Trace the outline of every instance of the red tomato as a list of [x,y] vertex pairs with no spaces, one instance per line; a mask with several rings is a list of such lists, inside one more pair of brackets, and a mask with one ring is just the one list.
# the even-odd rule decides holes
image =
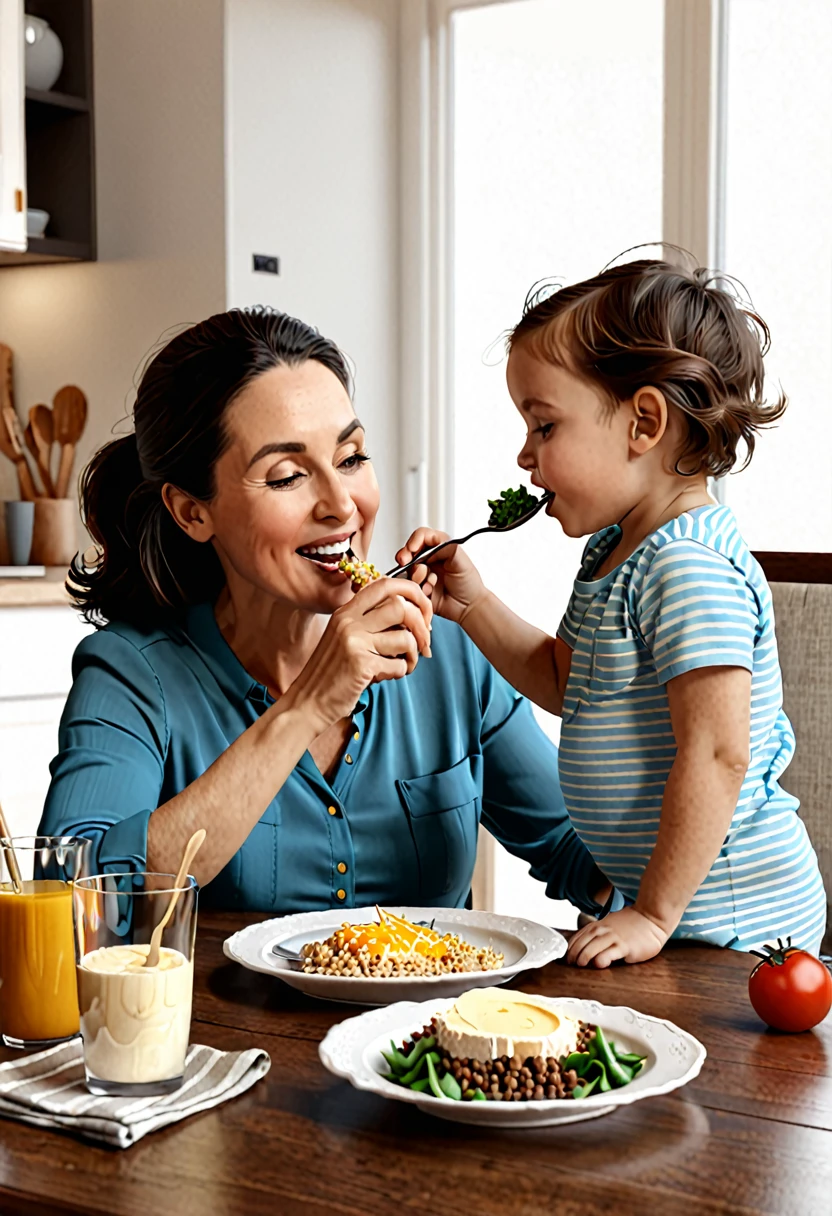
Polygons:
[[765,945],[765,954],[753,951],[762,961],[756,965],[749,978],[749,994],[752,1006],[763,1021],[775,1029],[790,1032],[805,1032],[823,1021],[832,1007],[832,975],[825,965],[812,954],[791,946],[791,937],[785,946],[778,938],[778,949]]

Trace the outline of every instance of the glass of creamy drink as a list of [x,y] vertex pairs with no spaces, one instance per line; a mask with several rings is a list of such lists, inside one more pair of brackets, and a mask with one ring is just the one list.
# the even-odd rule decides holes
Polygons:
[[93,876],[74,885],[74,903],[78,998],[87,1087],[94,1094],[150,1096],[174,1091],[182,1085],[190,1030],[193,980],[193,957],[197,909],[197,884],[190,875],[178,892],[175,908],[164,929],[156,965],[147,965],[154,928],[163,920],[175,891],[175,876],[155,873],[123,873]]
[[74,880],[89,872],[89,841],[79,837],[37,837],[0,838],[0,1031],[4,1045],[16,1048],[42,1049],[73,1037],[80,1032],[73,939],[72,892]]

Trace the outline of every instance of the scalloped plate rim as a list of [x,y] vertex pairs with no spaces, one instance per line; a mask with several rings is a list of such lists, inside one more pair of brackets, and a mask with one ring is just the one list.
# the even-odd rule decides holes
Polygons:
[[[634,1039],[644,1041],[638,1033],[638,1022],[648,1022],[669,1032],[687,1043],[693,1050],[693,1060],[684,1072],[662,1083],[633,1090],[628,1086],[608,1094],[594,1094],[582,1100],[582,1110],[600,1115],[644,1099],[663,1096],[687,1084],[698,1076],[707,1057],[707,1050],[695,1036],[669,1020],[645,1013],[626,1005],[607,1005],[594,999],[568,996],[552,997],[535,993],[553,1005],[596,1006],[603,1013],[592,1015],[605,1027],[604,1013],[632,1018],[635,1032],[622,1031]],[[381,1097],[414,1105],[426,1113],[440,1116],[439,1109],[446,1100],[401,1089],[367,1066],[367,1076],[336,1064],[327,1046],[330,1039],[337,1040],[340,1027],[365,1018],[369,1021],[392,1019],[400,1008],[403,1017],[407,1009],[434,1013],[451,1004],[455,998],[445,998],[437,1001],[403,1001],[345,1019],[331,1027],[319,1045],[319,1058],[328,1071],[360,1090],[375,1093]],[[519,1103],[516,1127],[535,1127],[534,1122],[522,1122],[523,1114],[555,1114],[549,1099]],[[468,1125],[509,1126],[512,1121],[501,1105],[488,1105],[495,1113],[493,1118],[479,1118]],[[389,1024],[386,1029],[394,1039],[400,1027]],[[369,1035],[360,1049],[363,1054],[376,1033]],[[658,1057],[645,1072],[645,1078],[659,1061]],[[555,1116],[550,1124],[568,1121]],[[501,1116],[506,1120],[501,1124],[496,1121]]]

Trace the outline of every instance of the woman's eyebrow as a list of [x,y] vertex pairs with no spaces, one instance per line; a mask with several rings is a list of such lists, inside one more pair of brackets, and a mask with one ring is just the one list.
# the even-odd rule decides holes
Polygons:
[[337,444],[341,444],[357,429],[364,429],[362,423],[355,417],[342,432],[337,436]]
[[[262,446],[251,459],[247,467],[250,468],[266,455],[277,453],[302,453],[306,451],[306,445],[300,442],[285,442],[281,443],[269,443]],[[357,429],[363,429],[363,424],[355,417],[337,437],[337,444],[341,444]]]
[[274,453],[301,453],[306,451],[306,445],[299,442],[286,442],[282,443],[271,443],[263,445],[254,455],[249,462],[247,468],[251,468],[256,463],[265,456]]

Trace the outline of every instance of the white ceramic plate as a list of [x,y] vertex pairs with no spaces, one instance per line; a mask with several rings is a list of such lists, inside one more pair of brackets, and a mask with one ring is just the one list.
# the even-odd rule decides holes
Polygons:
[[438,932],[453,932],[477,947],[491,947],[505,955],[504,966],[498,970],[403,978],[343,977],[308,974],[272,953],[272,947],[279,942],[297,951],[303,944],[326,938],[347,920],[353,923],[377,922],[376,907],[329,910],[296,914],[261,922],[238,932],[223,943],[226,956],[248,968],[271,975],[309,995],[323,999],[366,1005],[388,1005],[394,1002],[453,997],[470,988],[503,984],[524,970],[540,967],[566,953],[566,941],[558,932],[531,921],[484,912],[459,909],[396,906],[389,911],[413,921],[435,922]]
[[582,1100],[542,1100],[517,1103],[456,1101],[413,1092],[384,1079],[380,1072],[388,1070],[381,1053],[392,1039],[397,1045],[451,1004],[452,1000],[430,1000],[419,1003],[403,1002],[350,1018],[332,1027],[318,1048],[321,1061],[330,1072],[349,1081],[355,1087],[394,1100],[413,1104],[425,1112],[449,1120],[492,1127],[527,1128],[569,1123],[596,1118],[626,1104],[672,1092],[697,1076],[707,1055],[704,1047],[697,1039],[668,1021],[651,1017],[624,1006],[606,1006],[594,1001],[569,997],[544,998],[537,998],[586,1022],[600,1025],[616,1045],[629,1052],[638,1052],[648,1057],[639,1073],[629,1085],[602,1095],[596,1093]]

